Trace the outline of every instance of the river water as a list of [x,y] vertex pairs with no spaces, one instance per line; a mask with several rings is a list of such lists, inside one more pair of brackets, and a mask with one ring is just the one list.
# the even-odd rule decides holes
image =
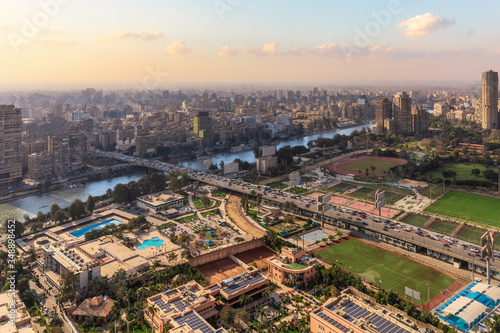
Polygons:
[[[214,164],[219,165],[222,160],[225,164],[233,162],[237,158],[252,163],[256,161],[254,154],[252,150],[245,150],[247,151],[223,153],[195,160],[184,162],[181,164],[184,166],[193,169],[207,169],[207,165],[202,165],[204,160],[211,159]],[[365,125],[362,125],[339,130],[324,132],[317,134],[306,136],[301,138],[282,141],[276,147],[277,150],[285,146],[290,145],[291,147],[301,145],[307,147],[307,143],[312,140],[315,140],[320,137],[331,138],[336,134],[342,134],[349,135],[355,130],[360,130],[364,127],[372,127],[374,124],[369,124]]]
[[17,199],[9,202],[0,204],[0,224],[7,219],[15,219],[23,222],[23,215],[27,214],[31,217],[35,216],[40,211],[45,213],[50,211],[50,207],[53,203],[57,203],[62,208],[67,208],[75,199],[79,199],[85,202],[89,195],[96,196],[105,194],[108,188],[113,189],[117,183],[127,183],[131,181],[136,181],[142,177],[146,171],[132,173],[127,175],[99,181],[87,182],[85,187],[75,188],[70,189],[66,188],[50,192]]
[[[140,179],[145,173],[145,171],[99,181],[89,182],[83,188],[63,189],[59,190],[18,199],[5,203],[0,204],[0,224],[7,219],[15,219],[19,221],[23,221],[23,215],[27,214],[31,217],[36,215],[40,210],[45,213],[49,211],[52,204],[56,203],[62,208],[68,207],[76,198],[86,202],[89,195],[96,196],[105,194],[108,188],[113,189],[117,183],[126,183]],[[360,128],[373,125],[364,125],[335,131],[330,131],[295,139],[282,141],[277,145],[277,149],[287,145],[293,146],[302,145],[307,146],[308,141],[315,140],[319,137],[333,137],[336,133],[348,135],[355,130],[362,130]],[[247,151],[224,153],[211,156],[213,163],[219,164],[221,160],[228,164],[237,158],[252,163],[256,161],[252,150]],[[204,169],[203,162],[206,158],[182,163],[182,165],[194,169]]]

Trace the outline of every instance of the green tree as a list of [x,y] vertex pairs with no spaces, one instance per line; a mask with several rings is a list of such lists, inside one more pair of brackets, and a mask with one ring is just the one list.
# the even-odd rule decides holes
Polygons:
[[68,212],[70,216],[73,220],[76,220],[80,218],[85,215],[85,207],[83,203],[80,199],[75,199],[77,200],[74,200],[68,209]]
[[63,299],[67,299],[71,297],[74,297],[76,290],[75,276],[74,275],[70,270],[64,269],[63,269],[61,274],[60,276],[60,280],[61,292]]
[[119,204],[129,202],[129,197],[130,191],[127,185],[123,184],[120,183],[115,186],[113,191],[112,193],[114,201]]
[[54,215],[59,211],[61,210],[60,206],[57,204],[55,203],[51,205],[50,212],[51,218],[54,219]]
[[66,213],[62,210],[58,210],[52,217],[53,220],[57,222],[62,223],[66,218]]
[[23,223],[19,222],[16,220],[6,219],[4,222],[4,230],[11,231],[13,231],[15,238],[19,238],[24,232],[25,230],[25,226]]
[[92,216],[92,214],[95,208],[95,199],[90,195],[89,195],[86,202],[86,208]]
[[234,240],[235,242],[240,243],[244,241],[244,238],[240,237],[235,237]]

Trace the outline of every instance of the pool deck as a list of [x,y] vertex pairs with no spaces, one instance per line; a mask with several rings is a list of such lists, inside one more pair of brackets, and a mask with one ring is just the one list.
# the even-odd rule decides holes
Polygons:
[[[134,251],[140,255],[145,258],[151,258],[171,252],[177,250],[181,249],[182,247],[176,244],[173,244],[168,238],[161,234],[158,230],[151,228],[150,230],[143,233],[135,234],[136,239],[136,243],[134,246]],[[162,245],[158,247],[153,246],[146,249],[141,250],[136,248],[138,245],[142,244],[145,240],[149,240],[154,237],[157,237],[165,242]]]

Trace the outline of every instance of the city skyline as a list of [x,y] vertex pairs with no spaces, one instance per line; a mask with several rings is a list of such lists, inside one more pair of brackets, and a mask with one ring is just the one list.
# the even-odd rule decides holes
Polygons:
[[260,1],[180,1],[136,3],[131,1],[85,2],[50,0],[21,4],[2,4],[0,14],[1,45],[5,51],[0,56],[5,67],[0,89],[17,89],[74,88],[92,85],[108,88],[135,88],[150,89],[194,83],[200,84],[223,83],[260,83],[335,84],[360,82],[461,81],[481,82],[479,73],[500,67],[500,40],[493,33],[499,25],[495,16],[500,4],[490,2],[486,12],[480,4],[473,8],[469,2],[392,1],[366,2],[353,4],[318,1],[311,3],[275,1],[271,3]]

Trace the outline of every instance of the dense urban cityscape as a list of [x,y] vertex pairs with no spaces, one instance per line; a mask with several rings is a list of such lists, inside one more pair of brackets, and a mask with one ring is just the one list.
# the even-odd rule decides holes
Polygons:
[[[500,130],[498,41],[487,24],[497,27],[496,4],[481,19],[470,3],[458,2],[453,7],[428,1],[349,4],[217,0],[212,3],[169,1],[153,4],[45,1],[35,6],[0,5],[0,31],[6,51],[0,57],[6,66],[0,92],[0,333],[217,333],[234,332],[257,333],[405,333],[500,332],[500,161]],[[146,74],[136,69],[144,65]]]

